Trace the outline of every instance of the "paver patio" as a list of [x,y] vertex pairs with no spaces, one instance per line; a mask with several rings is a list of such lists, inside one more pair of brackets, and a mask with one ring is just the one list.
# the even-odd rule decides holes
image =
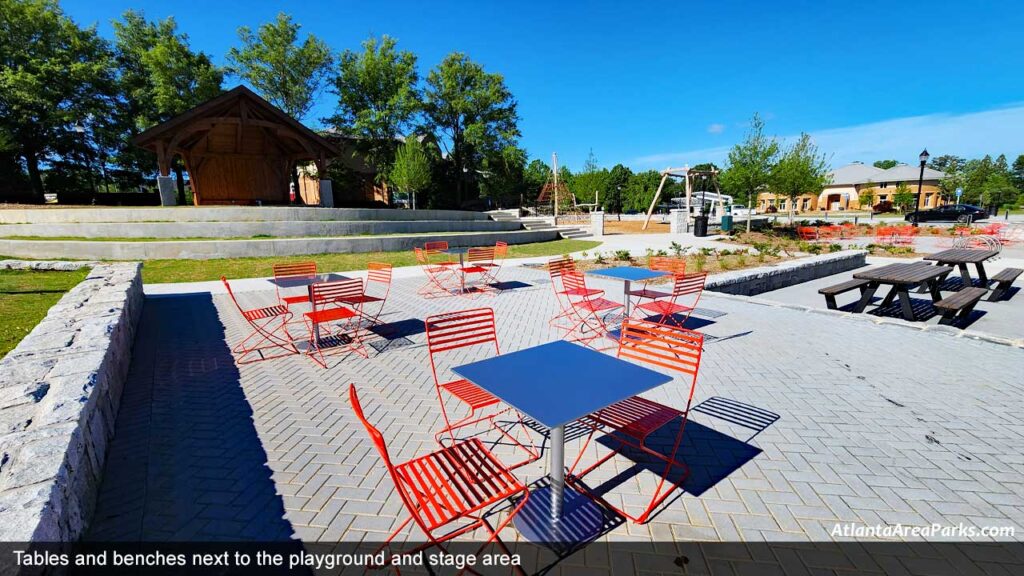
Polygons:
[[[724,541],[829,540],[836,522],[870,524],[1013,526],[1024,534],[1024,380],[1024,350],[947,334],[838,318],[706,293],[689,325],[708,335],[694,403],[711,401],[693,413],[684,448],[693,472],[682,494],[644,526],[621,522],[601,538],[607,541],[719,540]],[[269,540],[293,537],[306,541],[381,540],[405,514],[377,455],[344,398],[349,383],[356,383],[370,419],[381,428],[397,461],[435,449],[432,435],[442,423],[427,359],[421,320],[432,313],[485,306],[495,308],[502,351],[512,351],[558,338],[547,322],[557,309],[545,271],[509,266],[501,272],[501,280],[524,284],[494,297],[426,299],[414,295],[421,278],[396,278],[382,321],[396,328],[390,341],[375,337],[366,360],[353,355],[331,357],[327,371],[300,355],[236,368],[227,348],[243,335],[243,322],[225,295],[200,293],[148,297],[90,538],[98,540]],[[618,459],[618,469],[597,478],[615,485],[609,496],[629,507],[643,507],[656,475],[627,459]],[[750,428],[710,415],[725,402],[741,402],[766,412]],[[682,387],[669,384],[648,395],[659,401],[685,407]],[[238,293],[242,305],[273,302],[274,288],[268,282],[264,291]],[[531,483],[545,475],[546,457],[516,472]],[[610,557],[587,554],[586,564],[599,572],[615,563]],[[612,298],[621,298],[621,284],[594,280]],[[502,537],[514,542],[517,533],[507,528]]]

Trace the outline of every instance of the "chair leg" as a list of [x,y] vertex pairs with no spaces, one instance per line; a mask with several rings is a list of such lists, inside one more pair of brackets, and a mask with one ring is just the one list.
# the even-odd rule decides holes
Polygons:
[[[278,317],[272,317],[261,323],[257,321],[248,322],[253,331],[232,348],[232,352],[239,356],[235,362],[242,365],[264,360],[268,360],[299,353],[290,334],[287,329],[288,322],[292,315],[288,313],[280,316],[281,324],[274,329],[273,325]],[[276,349],[282,349],[285,352],[268,356],[263,354],[263,350]],[[260,358],[246,359],[247,355],[257,353]],[[248,342],[256,337],[260,338],[251,346],[247,346]],[[284,338],[277,335],[279,331],[284,333]]]

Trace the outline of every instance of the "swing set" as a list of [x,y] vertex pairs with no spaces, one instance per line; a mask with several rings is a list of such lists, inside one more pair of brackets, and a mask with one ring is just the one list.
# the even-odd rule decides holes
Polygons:
[[[667,168],[661,172],[662,177],[646,215],[642,230],[647,229],[654,211],[660,199],[667,182],[671,179],[683,179],[685,187],[685,197],[670,199],[675,205],[684,205],[687,212],[687,223],[692,215],[692,200],[695,190],[700,192],[700,214],[704,213],[705,204],[710,201],[713,209],[716,202],[718,209],[714,212],[718,215],[724,214],[726,204],[732,204],[732,196],[721,194],[718,179],[719,170],[715,169],[707,170],[695,170],[685,166],[681,168]],[[708,190],[709,186],[713,188],[713,192]]]

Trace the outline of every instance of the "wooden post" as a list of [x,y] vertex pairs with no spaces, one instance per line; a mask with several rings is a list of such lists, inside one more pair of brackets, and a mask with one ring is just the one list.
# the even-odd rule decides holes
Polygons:
[[685,232],[689,233],[689,221],[691,213],[691,202],[692,192],[690,174],[687,166],[687,169],[685,175],[685,185],[686,203],[685,224],[684,228]]
[[553,153],[553,161],[552,165],[553,173],[554,193],[553,210],[554,221],[553,222],[555,226],[557,226],[558,210],[558,188],[559,190],[558,178],[557,153]]
[[668,168],[662,174],[662,178],[649,208],[647,212],[644,224],[641,230],[646,230],[648,226],[655,207],[662,193],[663,188],[669,176]]

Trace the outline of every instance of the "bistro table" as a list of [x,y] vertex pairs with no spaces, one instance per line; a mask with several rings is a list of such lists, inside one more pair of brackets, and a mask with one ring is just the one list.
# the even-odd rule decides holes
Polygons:
[[631,283],[634,281],[644,281],[656,278],[670,275],[670,272],[664,271],[651,270],[646,268],[631,266],[623,266],[604,269],[596,269],[585,272],[591,275],[604,277],[624,281],[624,311],[625,317],[629,317],[630,313],[630,299]]
[[599,534],[604,523],[605,511],[589,498],[570,487],[566,491],[564,453],[565,425],[621,401],[669,382],[672,377],[567,341],[557,341],[457,367],[452,370],[550,430],[549,476],[550,485],[531,492],[529,500],[513,522],[519,531],[528,541],[554,543],[580,543],[589,541]]
[[887,306],[898,296],[900,301],[902,314],[905,319],[911,321],[916,320],[909,294],[909,288],[926,284],[933,302],[939,302],[942,298],[939,287],[942,280],[953,270],[949,266],[933,266],[925,262],[918,261],[909,263],[895,263],[856,273],[852,276],[857,279],[868,280],[869,284],[864,291],[860,300],[853,311],[862,313],[881,284],[892,285],[891,289],[880,305]]
[[987,287],[988,279],[983,265],[984,261],[997,255],[998,251],[982,249],[957,249],[953,248],[925,256],[924,260],[930,260],[942,265],[954,265],[958,267],[965,287],[974,286],[968,268],[969,263],[975,264],[980,282],[982,287]]
[[450,248],[440,251],[449,255],[457,255],[459,259],[460,293],[466,293],[465,283],[464,260],[465,256],[468,252],[468,248],[462,247],[457,247],[453,248]]

